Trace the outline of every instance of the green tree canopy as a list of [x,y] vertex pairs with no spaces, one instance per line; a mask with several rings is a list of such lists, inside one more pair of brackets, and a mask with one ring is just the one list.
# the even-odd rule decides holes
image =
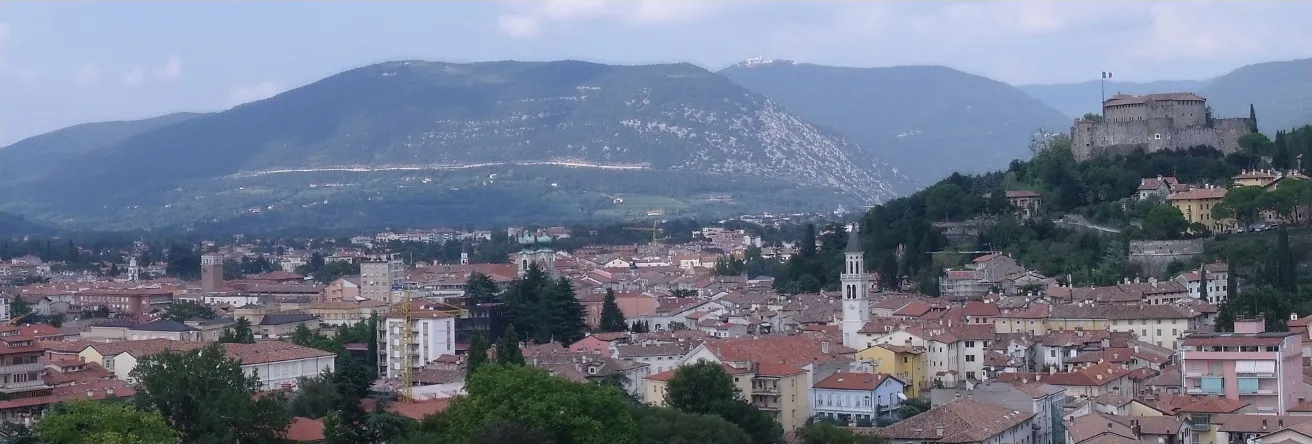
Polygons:
[[1177,239],[1188,229],[1189,223],[1178,209],[1170,205],[1163,204],[1152,208],[1142,222],[1143,230],[1145,236],[1152,239]]
[[665,401],[668,406],[687,413],[702,414],[713,413],[717,404],[736,399],[739,395],[732,378],[719,363],[708,361],[699,361],[695,363],[679,367],[672,378],[667,382]]
[[211,307],[194,301],[184,300],[173,300],[166,308],[162,316],[163,318],[177,322],[184,322],[193,318],[205,319],[206,320],[213,319],[217,316]]
[[541,430],[541,436],[557,443],[600,444],[629,444],[637,442],[637,427],[618,390],[597,384],[576,383],[552,376],[542,370],[524,366],[485,365],[471,377],[467,385],[468,396],[457,398],[441,416],[441,433],[448,442],[471,442],[491,424],[504,423],[516,423]]
[[480,369],[479,368],[488,363],[489,359],[489,346],[481,331],[475,330],[471,334],[469,349],[467,354],[466,377],[467,380]]
[[639,406],[633,409],[639,428],[639,444],[684,444],[705,443],[728,444],[752,444],[751,437],[740,428],[717,415],[685,413],[669,408]]
[[525,365],[525,361],[521,347],[519,337],[512,325],[506,328],[496,346],[496,360],[498,364],[507,365]]
[[259,376],[245,374],[238,360],[228,358],[222,345],[212,344],[202,348],[185,352],[163,351],[141,359],[130,375],[136,382],[135,404],[140,409],[157,411],[173,429],[179,431],[183,442],[204,444],[257,443],[269,442],[282,434],[290,423],[292,417],[280,404],[276,394],[255,397],[261,386]]
[[90,401],[73,401],[56,405],[35,424],[34,431],[43,444],[151,444],[176,442],[180,434],[171,428],[158,412],[137,410],[133,405]]
[[488,275],[477,272],[470,274],[466,282],[465,291],[466,300],[468,305],[473,305],[483,303],[487,303],[496,301],[499,290],[496,284]]

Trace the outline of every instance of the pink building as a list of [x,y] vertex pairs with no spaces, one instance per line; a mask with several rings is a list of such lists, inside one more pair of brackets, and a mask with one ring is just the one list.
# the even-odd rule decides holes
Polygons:
[[1264,332],[1264,319],[1236,320],[1234,333],[1223,332],[1192,334],[1184,339],[1181,352],[1183,384],[1186,393],[1214,395],[1249,403],[1253,413],[1283,415],[1302,400],[1303,356],[1300,338],[1296,332]]

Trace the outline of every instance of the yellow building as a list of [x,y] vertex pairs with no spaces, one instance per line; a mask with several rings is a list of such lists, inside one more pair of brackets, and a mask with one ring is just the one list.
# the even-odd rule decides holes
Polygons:
[[[809,372],[805,369],[787,364],[760,363],[752,365],[751,369],[742,369],[727,365],[721,364],[724,369],[733,377],[735,386],[741,397],[777,420],[786,431],[794,430],[802,426],[811,415]],[[673,369],[645,377],[644,402],[657,406],[664,406],[669,381],[678,369]]]
[[1234,186],[1255,186],[1264,187],[1277,180],[1280,176],[1278,172],[1270,170],[1245,170],[1232,178]]
[[917,347],[898,345],[882,344],[870,347],[857,353],[855,358],[859,361],[876,363],[875,373],[884,373],[894,376],[905,383],[905,394],[910,398],[918,397],[922,391],[930,389],[925,364],[926,349],[922,347]]
[[1227,194],[1227,188],[1210,187],[1208,188],[1199,188],[1172,194],[1168,197],[1168,202],[1182,213],[1187,221],[1191,223],[1200,223],[1216,233],[1232,226],[1234,221],[1228,219],[1216,220],[1212,217],[1212,211],[1216,204],[1220,204]]

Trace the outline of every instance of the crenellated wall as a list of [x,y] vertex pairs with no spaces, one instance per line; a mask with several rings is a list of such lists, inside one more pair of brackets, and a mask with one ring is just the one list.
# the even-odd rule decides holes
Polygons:
[[1071,130],[1072,150],[1077,160],[1084,160],[1104,154],[1123,155],[1139,150],[1147,153],[1165,150],[1183,150],[1198,146],[1208,146],[1225,153],[1237,152],[1239,148],[1237,141],[1241,136],[1249,133],[1249,120],[1245,118],[1213,119],[1210,125],[1206,115],[1206,102],[1191,95],[1192,100],[1160,99],[1151,98],[1137,103],[1123,103],[1128,99],[1120,99],[1112,105],[1103,106],[1104,119],[1098,122],[1077,118]]

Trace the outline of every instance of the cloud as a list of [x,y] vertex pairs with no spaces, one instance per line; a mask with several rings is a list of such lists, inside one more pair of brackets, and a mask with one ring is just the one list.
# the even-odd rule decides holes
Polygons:
[[182,64],[180,58],[177,56],[170,56],[164,66],[156,70],[155,74],[158,78],[167,80],[176,78],[182,76]]
[[137,66],[123,74],[122,79],[123,83],[127,85],[134,86],[143,83],[145,76],[145,70],[142,66]]
[[498,29],[505,34],[513,38],[522,38],[536,36],[542,31],[538,20],[532,17],[511,14],[498,17]]
[[234,87],[228,94],[228,102],[230,106],[234,106],[242,104],[265,99],[278,94],[284,90],[279,84],[268,81],[264,81],[254,85]]
[[97,64],[88,62],[80,66],[77,71],[77,83],[81,86],[89,86],[97,84],[100,79],[100,69]]
[[546,24],[599,20],[620,21],[635,25],[656,25],[680,22],[702,18],[733,3],[701,0],[545,0],[534,2],[510,2],[512,11],[499,16],[497,20],[498,30],[513,38],[525,38],[539,35]]

